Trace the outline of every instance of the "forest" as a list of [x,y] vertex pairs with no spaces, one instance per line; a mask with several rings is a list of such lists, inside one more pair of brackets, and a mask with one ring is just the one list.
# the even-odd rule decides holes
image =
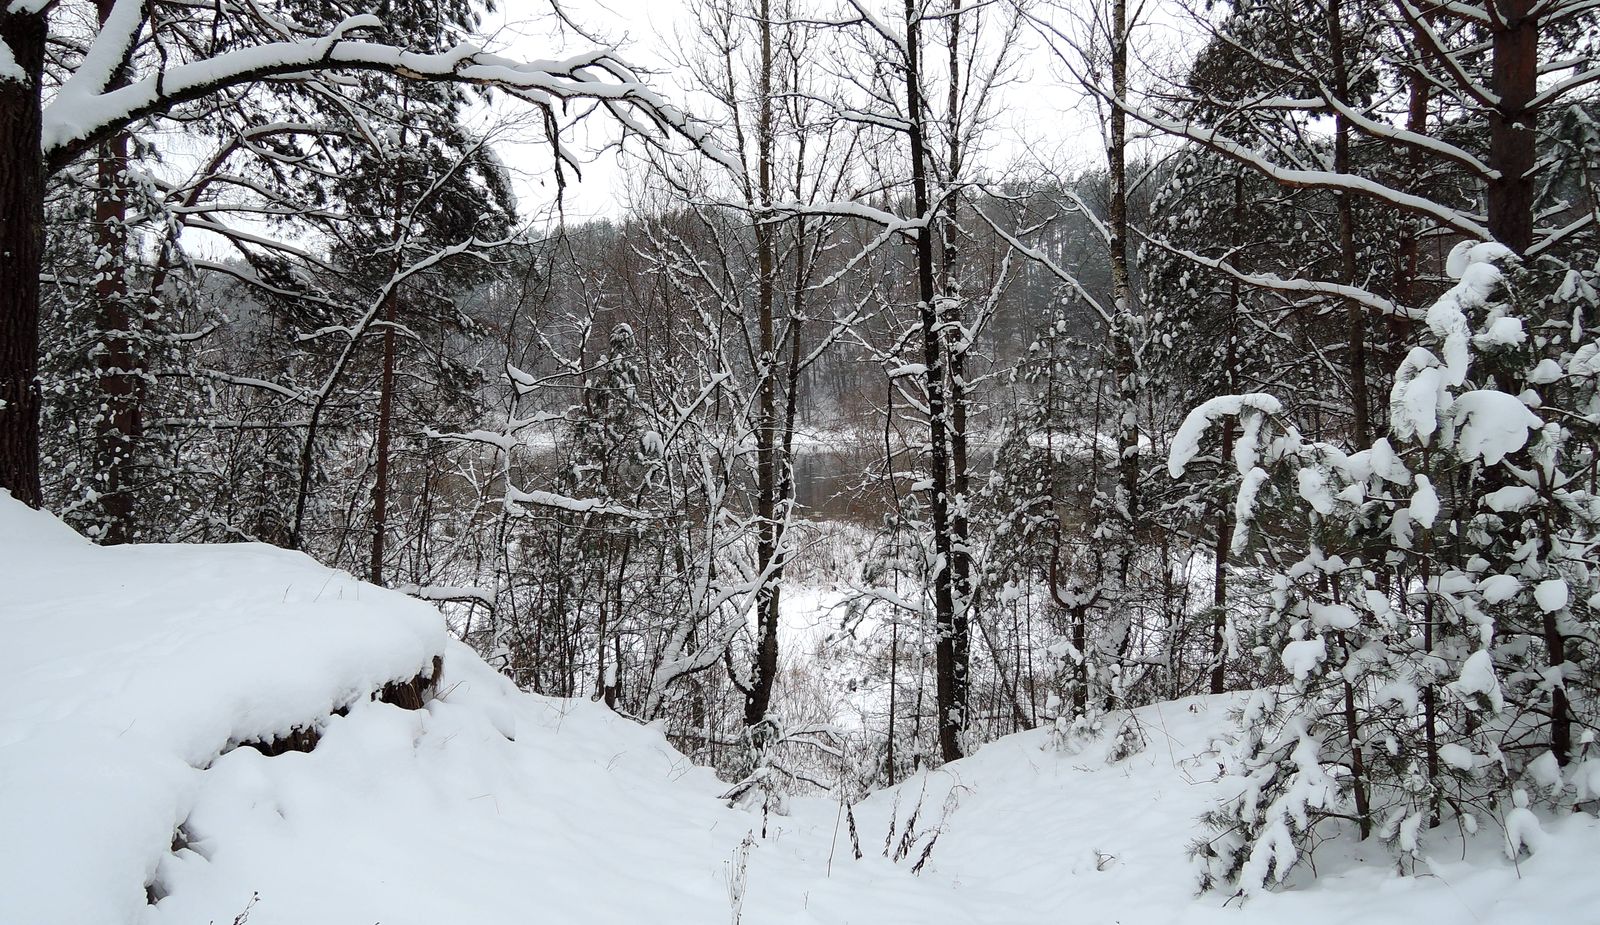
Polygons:
[[[1202,696],[1229,704],[1210,775],[1229,782],[1186,826],[1192,888],[1224,900],[1316,873],[1318,852],[1350,851],[1408,873],[1432,844],[1492,829],[1513,862],[1538,850],[1537,829],[1600,805],[1600,0],[686,0],[632,30],[646,67],[577,0],[487,8],[474,0],[11,0],[0,27],[0,488],[100,545],[267,543],[437,607],[451,635],[522,692],[597,703],[718,775],[721,800],[767,821],[809,795],[846,811],[877,794],[1030,729],[1067,756],[1104,741],[1114,759],[1166,747],[1138,710]],[[1078,102],[1040,122],[1045,86]],[[577,194],[611,203],[599,217],[568,208]],[[940,859],[906,824],[904,853]]]

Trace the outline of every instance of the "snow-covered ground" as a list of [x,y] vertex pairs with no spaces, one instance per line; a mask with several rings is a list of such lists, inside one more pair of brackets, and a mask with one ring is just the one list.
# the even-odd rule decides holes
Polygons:
[[[0,924],[231,923],[248,909],[251,925],[494,925],[498,923],[738,922],[731,896],[742,866],[744,923],[1115,923],[1572,922],[1600,920],[1600,824],[1586,814],[1548,822],[1541,850],[1514,866],[1490,835],[1466,846],[1442,838],[1415,876],[1396,876],[1376,851],[1319,856],[1323,877],[1242,903],[1217,893],[1195,898],[1186,849],[1196,832],[1193,820],[1218,793],[1211,744],[1225,727],[1226,698],[1188,700],[1138,711],[1150,746],[1111,764],[1101,739],[1064,752],[1042,731],[1005,738],[972,757],[873,796],[853,810],[864,858],[856,861],[838,803],[801,798],[760,837],[760,814],[725,807],[716,797],[724,786],[671,749],[660,735],[587,703],[521,694],[450,638],[432,609],[319,566],[304,557],[259,546],[99,548],[0,495],[0,884]],[[423,671],[443,653],[439,696],[416,712],[370,700],[370,692]],[[322,729],[316,749],[268,757],[237,742],[269,739],[310,723]],[[884,858],[920,804],[907,858]],[[920,874],[910,872],[936,830],[938,837]]]

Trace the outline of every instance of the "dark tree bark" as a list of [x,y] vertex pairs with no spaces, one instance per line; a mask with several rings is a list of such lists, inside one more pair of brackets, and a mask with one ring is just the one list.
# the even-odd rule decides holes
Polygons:
[[[953,562],[956,553],[951,522],[951,476],[948,410],[945,389],[945,367],[935,274],[935,258],[931,222],[927,222],[915,235],[919,321],[929,422],[930,482],[928,498],[937,563],[934,574],[936,719],[941,755],[948,762],[964,756],[960,737],[966,726],[965,674],[957,669],[958,653],[966,650],[965,621],[957,623]],[[922,97],[920,59],[921,27],[919,4],[914,0],[905,0],[906,60],[905,84],[914,214],[926,221],[931,215],[925,134],[925,109]]]
[[[1113,574],[1126,611],[1140,510],[1140,433],[1138,424],[1139,376],[1136,340],[1139,325],[1135,311],[1132,279],[1127,249],[1129,239],[1126,122],[1128,29],[1126,0],[1113,0],[1110,55],[1112,99],[1108,114],[1107,152],[1109,192],[1107,229],[1113,300],[1112,345],[1118,419],[1115,423],[1118,456],[1113,521],[1120,526],[1121,535],[1113,546]],[[1125,657],[1131,640],[1132,620],[1122,616],[1120,637],[1106,647],[1107,654],[1118,661]],[[1116,704],[1115,689],[1107,689],[1104,707],[1111,710]]]
[[[388,526],[388,498],[389,492],[393,410],[396,379],[397,326],[400,297],[399,277],[404,267],[403,226],[407,208],[405,159],[402,153],[396,161],[389,204],[392,224],[390,241],[394,254],[391,270],[392,278],[382,306],[383,331],[378,416],[374,444],[374,481],[371,494],[372,517],[368,579],[374,584],[383,585],[383,567]],[[404,150],[407,140],[407,128],[402,124],[400,132],[400,149]],[[403,104],[401,112],[409,112],[409,106]]]
[[[964,324],[964,306],[955,272],[958,258],[956,221],[941,222],[945,306],[941,319],[949,372],[951,475],[954,503],[950,509],[952,593],[954,607],[951,622],[954,699],[962,711],[964,724],[970,689],[970,621],[968,616],[974,593],[971,571],[970,526],[967,508],[970,486],[968,435],[969,398],[966,374],[967,333]],[[960,100],[960,68],[959,47],[962,0],[953,0],[946,22],[948,59],[947,90],[948,180],[953,186],[962,174],[963,160]],[[951,193],[946,208],[953,217],[959,208],[960,193]]]
[[[769,570],[779,553],[777,427],[776,396],[777,367],[774,318],[775,284],[773,225],[759,221],[753,226],[758,259],[757,306],[759,334],[758,407],[756,427],[757,459],[757,514],[760,521],[757,544],[757,568],[770,574],[757,594],[757,643],[750,688],[745,698],[745,724],[753,731],[766,720],[777,670],[780,589]],[[760,0],[759,9],[760,60],[757,137],[758,205],[764,209],[772,204],[773,181],[772,30],[768,0]]]
[[[1519,255],[1533,245],[1535,214],[1534,169],[1537,161],[1536,126],[1538,111],[1531,106],[1537,93],[1539,23],[1534,0],[1500,0],[1491,4],[1492,63],[1491,82],[1497,105],[1489,110],[1491,167],[1499,174],[1487,187],[1488,229],[1493,237]],[[1565,766],[1572,756],[1572,712],[1568,693],[1559,685],[1552,691],[1550,731],[1551,749],[1560,765]],[[1556,668],[1567,662],[1566,641],[1555,613],[1545,613],[1541,628],[1549,666]]]
[[[95,200],[96,274],[93,292],[98,349],[94,358],[100,409],[95,420],[96,449],[95,472],[104,532],[97,539],[109,546],[129,542],[134,536],[133,470],[143,429],[144,365],[135,330],[140,322],[129,301],[128,200],[129,136],[119,131],[99,144]],[[97,13],[102,26],[110,14],[115,0],[97,0]],[[120,67],[112,87],[125,83]]]
[[38,417],[41,403],[37,376],[38,370],[40,271],[43,252],[43,206],[46,175],[41,150],[41,89],[46,40],[45,16],[0,6],[0,41],[9,47],[19,67],[28,75],[25,82],[0,78],[0,348],[0,487],[31,507],[41,506]]
[[369,579],[373,584],[382,585],[388,520],[387,516],[397,344],[396,323],[399,298],[395,287],[385,296],[381,373],[377,428],[374,444],[375,452],[374,481],[371,494],[372,512],[372,533],[370,547]]
[[1539,20],[1533,12],[1535,0],[1499,0],[1490,3],[1493,62],[1491,79],[1498,104],[1489,110],[1491,166],[1499,173],[1487,186],[1488,227],[1493,237],[1519,255],[1533,244],[1536,148],[1535,124],[1537,113],[1529,107],[1537,92]]
[[[1209,691],[1214,695],[1226,691],[1225,637],[1228,595],[1227,587],[1228,565],[1231,552],[1231,521],[1226,491],[1218,503],[1215,528],[1213,609],[1211,630]],[[1238,346],[1237,319],[1241,294],[1241,283],[1234,277],[1229,283],[1229,324],[1225,351],[1224,390],[1225,394],[1238,394]],[[1236,253],[1242,243],[1244,219],[1244,176],[1242,172],[1234,177],[1234,198],[1230,239],[1231,250]],[[1223,426],[1220,459],[1225,467],[1233,454],[1234,428],[1231,422]]]
[[[1347,344],[1347,359],[1351,395],[1353,444],[1357,450],[1370,446],[1372,440],[1368,386],[1366,323],[1364,307],[1354,300],[1346,300]],[[1341,0],[1329,0],[1326,15],[1334,95],[1341,106],[1350,103],[1350,84]],[[1339,225],[1339,257],[1338,282],[1348,286],[1355,286],[1357,273],[1356,236],[1354,195],[1341,191],[1335,199]],[[1349,174],[1351,169],[1349,120],[1341,113],[1335,115],[1334,171],[1339,174]]]
[[100,340],[94,360],[100,408],[95,421],[97,487],[104,529],[99,541],[110,546],[131,541],[135,532],[133,473],[143,429],[144,364],[137,342],[138,313],[131,307],[128,283],[127,182],[129,138],[125,133],[119,133],[100,145],[95,209],[96,251],[99,258],[94,288],[95,326]]

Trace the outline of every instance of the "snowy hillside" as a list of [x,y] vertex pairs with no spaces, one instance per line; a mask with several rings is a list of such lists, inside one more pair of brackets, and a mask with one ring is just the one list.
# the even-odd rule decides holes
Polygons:
[[[315,564],[309,558],[257,545],[93,547],[51,518],[0,496],[0,652],[0,923],[233,923],[263,924],[725,922],[751,923],[1274,922],[1528,922],[1600,920],[1600,885],[1590,876],[1600,851],[1600,824],[1584,813],[1548,824],[1541,850],[1514,867],[1491,831],[1464,848],[1453,842],[1407,878],[1374,863],[1319,856],[1320,880],[1241,903],[1217,894],[1196,898],[1186,853],[1197,815],[1218,795],[1212,741],[1225,726],[1226,697],[1163,704],[1137,712],[1148,747],[1110,763],[1106,736],[1059,749],[1043,730],[1006,738],[967,759],[873,796],[853,809],[860,861],[839,804],[797,799],[790,816],[768,820],[721,804],[722,784],[671,749],[660,735],[591,704],[521,694],[450,637],[433,609]],[[413,681],[430,697],[421,710],[381,701],[384,688]],[[318,731],[312,751],[271,751]]]

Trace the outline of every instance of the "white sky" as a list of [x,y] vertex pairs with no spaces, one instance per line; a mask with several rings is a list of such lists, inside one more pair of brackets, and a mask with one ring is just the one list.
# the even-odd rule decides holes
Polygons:
[[[986,167],[992,173],[1018,161],[1077,167],[1102,163],[1101,139],[1090,106],[1056,73],[1036,37],[1027,34],[1016,81],[1005,89],[996,112]],[[662,55],[673,46],[676,26],[688,17],[682,0],[564,0],[567,11],[589,30],[616,43],[633,66],[655,72],[649,83],[674,102],[685,103],[687,94],[676,84]],[[501,0],[503,7],[487,17],[484,26],[492,48],[518,58],[553,58],[591,47],[578,35],[553,36],[549,25],[548,0]],[[568,220],[620,215],[627,207],[626,178],[615,151],[601,151],[584,169],[582,181],[567,190],[566,209]],[[536,144],[503,142],[498,149],[514,172],[526,217],[554,200],[555,190],[548,152]],[[611,131],[590,131],[608,141],[615,137]],[[514,114],[518,108],[508,105],[502,114]]]

